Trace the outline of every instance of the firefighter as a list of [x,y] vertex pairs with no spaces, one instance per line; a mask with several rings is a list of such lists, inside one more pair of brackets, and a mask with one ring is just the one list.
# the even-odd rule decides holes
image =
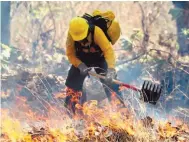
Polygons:
[[[86,98],[86,94],[81,94],[84,80],[88,74],[88,72],[93,66],[97,74],[105,75],[106,80],[100,80],[103,85],[106,94],[109,101],[111,101],[111,95],[113,90],[117,95],[121,97],[121,92],[119,92],[119,86],[112,83],[112,79],[115,79],[117,75],[115,68],[115,54],[111,43],[106,36],[102,30],[97,26],[93,26],[91,27],[88,23],[86,19],[79,17],[75,17],[70,21],[68,35],[66,43],[66,54],[69,61],[72,65],[68,73],[67,79],[65,84],[67,88],[67,96],[65,102],[67,107],[75,111],[75,104],[78,103],[81,98]],[[114,29],[108,32],[114,34],[114,38],[111,34],[114,44],[116,39],[118,39],[119,35],[115,35]],[[121,31],[119,26],[116,30],[118,30],[117,34]],[[87,100],[85,99],[80,103],[83,103]],[[115,21],[114,27],[117,23]]]

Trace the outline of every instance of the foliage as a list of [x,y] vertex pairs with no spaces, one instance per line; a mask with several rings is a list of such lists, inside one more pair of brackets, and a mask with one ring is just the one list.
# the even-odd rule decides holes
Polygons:
[[122,38],[120,39],[121,43],[121,47],[125,50],[127,50],[131,51],[132,49],[132,41],[130,39],[126,38]]
[[189,37],[189,28],[187,29],[188,28],[183,28],[182,30],[182,34]]
[[133,43],[134,41],[135,40],[142,40],[142,39],[144,35],[144,33],[139,29],[134,29],[133,32],[134,32],[130,37],[130,39]]
[[1,57],[0,55],[1,59],[9,59],[11,51],[11,48],[10,47],[6,45],[1,43],[2,50]]
[[127,37],[119,39],[121,40],[121,47],[125,50],[132,51],[133,50],[133,46],[136,46],[138,42],[140,42],[144,36],[143,32],[141,31],[143,30],[137,29],[133,29],[133,32],[129,38]]
[[184,10],[180,8],[173,8],[169,10],[169,14],[173,15],[172,16],[172,20],[175,20],[180,17],[184,15],[183,14]]
[[0,58],[1,60],[1,68],[2,72],[4,70],[9,70],[8,63],[9,63],[8,60],[10,58],[11,52],[11,48],[10,47],[6,45],[1,43],[1,48],[2,46]]
[[10,68],[11,63],[16,60],[19,60],[19,56],[20,58],[21,52],[19,50],[14,47],[10,45],[9,46],[2,43],[1,44],[1,53],[0,57],[1,63],[1,69],[2,71],[6,71],[10,72],[11,71]]
[[[50,14],[50,12],[56,11],[56,18],[60,17],[61,16],[61,12],[62,8],[57,5],[56,6],[52,4],[48,5],[48,2],[44,2],[44,3],[33,8],[31,8],[29,12],[33,18],[35,18],[39,20],[43,19],[46,15]],[[52,11],[50,11],[50,6],[51,8]]]
[[175,47],[177,51],[180,49],[179,43],[177,42]]
[[42,19],[49,11],[50,10],[46,7],[38,7],[35,9],[33,9],[30,11],[31,15],[38,19]]

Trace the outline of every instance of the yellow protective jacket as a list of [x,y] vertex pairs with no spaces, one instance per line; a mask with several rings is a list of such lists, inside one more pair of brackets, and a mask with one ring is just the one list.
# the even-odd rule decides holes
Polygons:
[[[94,40],[95,44],[99,46],[100,47],[102,51],[106,61],[108,65],[108,68],[115,68],[115,56],[112,45],[111,44],[107,38],[104,33],[99,27],[95,26],[94,29]],[[70,35],[69,33],[67,38],[66,45],[66,54],[70,63],[76,67],[78,67],[79,64],[82,63],[81,60],[76,57],[76,53],[75,46],[74,42],[71,36]],[[92,35],[87,36],[91,39],[90,36]],[[91,42],[90,39],[89,41]]]

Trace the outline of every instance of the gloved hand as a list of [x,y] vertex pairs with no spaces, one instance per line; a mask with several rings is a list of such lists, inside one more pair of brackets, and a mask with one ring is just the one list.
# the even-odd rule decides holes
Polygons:
[[80,69],[80,74],[85,76],[88,75],[88,71],[91,69],[89,68],[83,63],[81,63],[78,67],[79,71]]
[[105,81],[108,83],[112,83],[113,79],[116,79],[117,75],[116,70],[113,68],[108,68]]

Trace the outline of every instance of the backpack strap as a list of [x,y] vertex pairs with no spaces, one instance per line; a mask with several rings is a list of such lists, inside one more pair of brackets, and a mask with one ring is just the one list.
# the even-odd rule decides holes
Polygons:
[[89,32],[91,32],[92,39],[92,43],[94,43],[94,33],[95,25],[93,23],[93,16],[87,13],[86,13],[81,17],[87,20],[89,25]]
[[111,42],[111,39],[107,32],[109,27],[107,27],[107,24],[110,20],[101,16],[102,15],[95,15],[97,16],[93,16],[93,19],[94,25],[98,26],[104,33],[108,40]]
[[91,15],[87,13],[86,13],[81,17],[87,20],[90,26],[91,23],[92,25],[93,19],[92,15]]
[[92,45],[94,42],[94,37],[95,25],[91,24],[90,26],[89,24],[89,29],[91,33]]

